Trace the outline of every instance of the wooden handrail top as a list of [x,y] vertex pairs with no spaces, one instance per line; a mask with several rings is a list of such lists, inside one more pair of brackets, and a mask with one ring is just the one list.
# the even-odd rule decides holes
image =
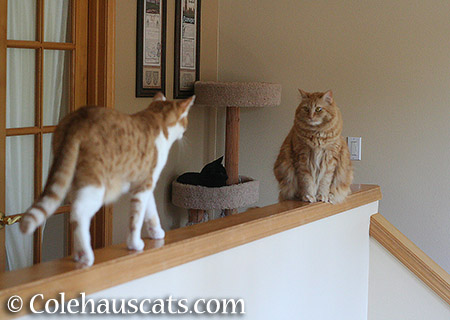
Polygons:
[[382,199],[380,187],[373,185],[352,185],[352,193],[344,203],[336,205],[321,203],[310,204],[298,201],[287,201],[264,207],[251,209],[242,214],[238,214],[179,229],[168,231],[164,240],[155,240],[145,239],[145,251],[138,253],[128,251],[125,244],[115,245],[101,249],[95,250],[95,263],[92,267],[84,269],[76,269],[75,264],[70,257],[39,264],[23,269],[0,274],[0,303],[4,302],[12,295],[19,295],[24,299],[40,292],[47,298],[56,297],[59,292],[65,292],[68,299],[75,297],[81,292],[89,294],[164,270],[259,239],[334,215]]
[[370,231],[370,235],[382,245],[386,249],[401,262],[420,279],[431,289],[450,305],[450,275],[435,262],[379,213],[371,216]]

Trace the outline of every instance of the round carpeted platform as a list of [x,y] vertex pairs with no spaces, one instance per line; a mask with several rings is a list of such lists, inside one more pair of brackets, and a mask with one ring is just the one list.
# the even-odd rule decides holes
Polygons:
[[172,184],[172,203],[177,206],[188,209],[210,210],[215,209],[231,209],[247,207],[255,203],[259,200],[259,181],[253,180],[247,177],[241,176],[241,183],[222,187],[214,188],[184,184],[180,183],[175,180]]
[[204,81],[197,81],[195,84],[195,94],[196,96],[195,105],[204,106],[235,107],[261,107],[276,106],[280,105],[281,99],[281,84],[258,82],[226,82]]

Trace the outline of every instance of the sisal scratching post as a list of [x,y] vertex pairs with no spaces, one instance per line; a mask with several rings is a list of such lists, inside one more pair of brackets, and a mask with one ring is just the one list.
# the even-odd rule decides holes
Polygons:
[[[277,84],[260,82],[227,82],[199,81],[195,83],[195,90],[196,98],[195,105],[222,107],[226,107],[226,127],[225,150],[225,166],[228,176],[227,185],[232,186],[240,183],[239,178],[239,144],[240,110],[241,107],[261,107],[276,106],[280,104],[281,98],[281,85]],[[230,209],[226,209],[226,216],[237,212],[237,207]]]

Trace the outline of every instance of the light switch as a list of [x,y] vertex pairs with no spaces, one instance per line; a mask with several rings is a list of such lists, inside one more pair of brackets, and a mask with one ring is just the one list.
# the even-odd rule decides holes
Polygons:
[[347,139],[348,147],[350,152],[350,156],[351,160],[361,160],[361,137],[348,137]]

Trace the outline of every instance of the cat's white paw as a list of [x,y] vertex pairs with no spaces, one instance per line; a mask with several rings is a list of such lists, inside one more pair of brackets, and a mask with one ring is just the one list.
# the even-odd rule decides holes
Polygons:
[[302,201],[307,202],[313,203],[316,202],[316,198],[314,196],[310,195],[303,195],[302,197]]
[[75,252],[73,256],[73,261],[78,262],[80,260],[80,256],[79,252]]
[[330,193],[328,197],[329,197],[329,202],[332,204],[337,204],[341,203],[345,200],[345,196],[339,195],[340,196],[333,194],[335,193]]
[[148,228],[149,237],[152,239],[164,239],[165,235],[165,231],[160,227],[155,227],[151,228]]
[[93,252],[86,252],[82,250],[75,252],[74,257],[73,259],[77,262],[76,267],[80,269],[80,268],[84,268],[92,266],[94,262],[94,257]]
[[129,238],[127,242],[127,246],[129,250],[140,251],[141,251],[144,249],[145,245],[144,241],[141,239],[134,239]]
[[329,197],[328,195],[322,194],[318,194],[317,199],[317,201],[325,202],[326,203],[330,202]]

